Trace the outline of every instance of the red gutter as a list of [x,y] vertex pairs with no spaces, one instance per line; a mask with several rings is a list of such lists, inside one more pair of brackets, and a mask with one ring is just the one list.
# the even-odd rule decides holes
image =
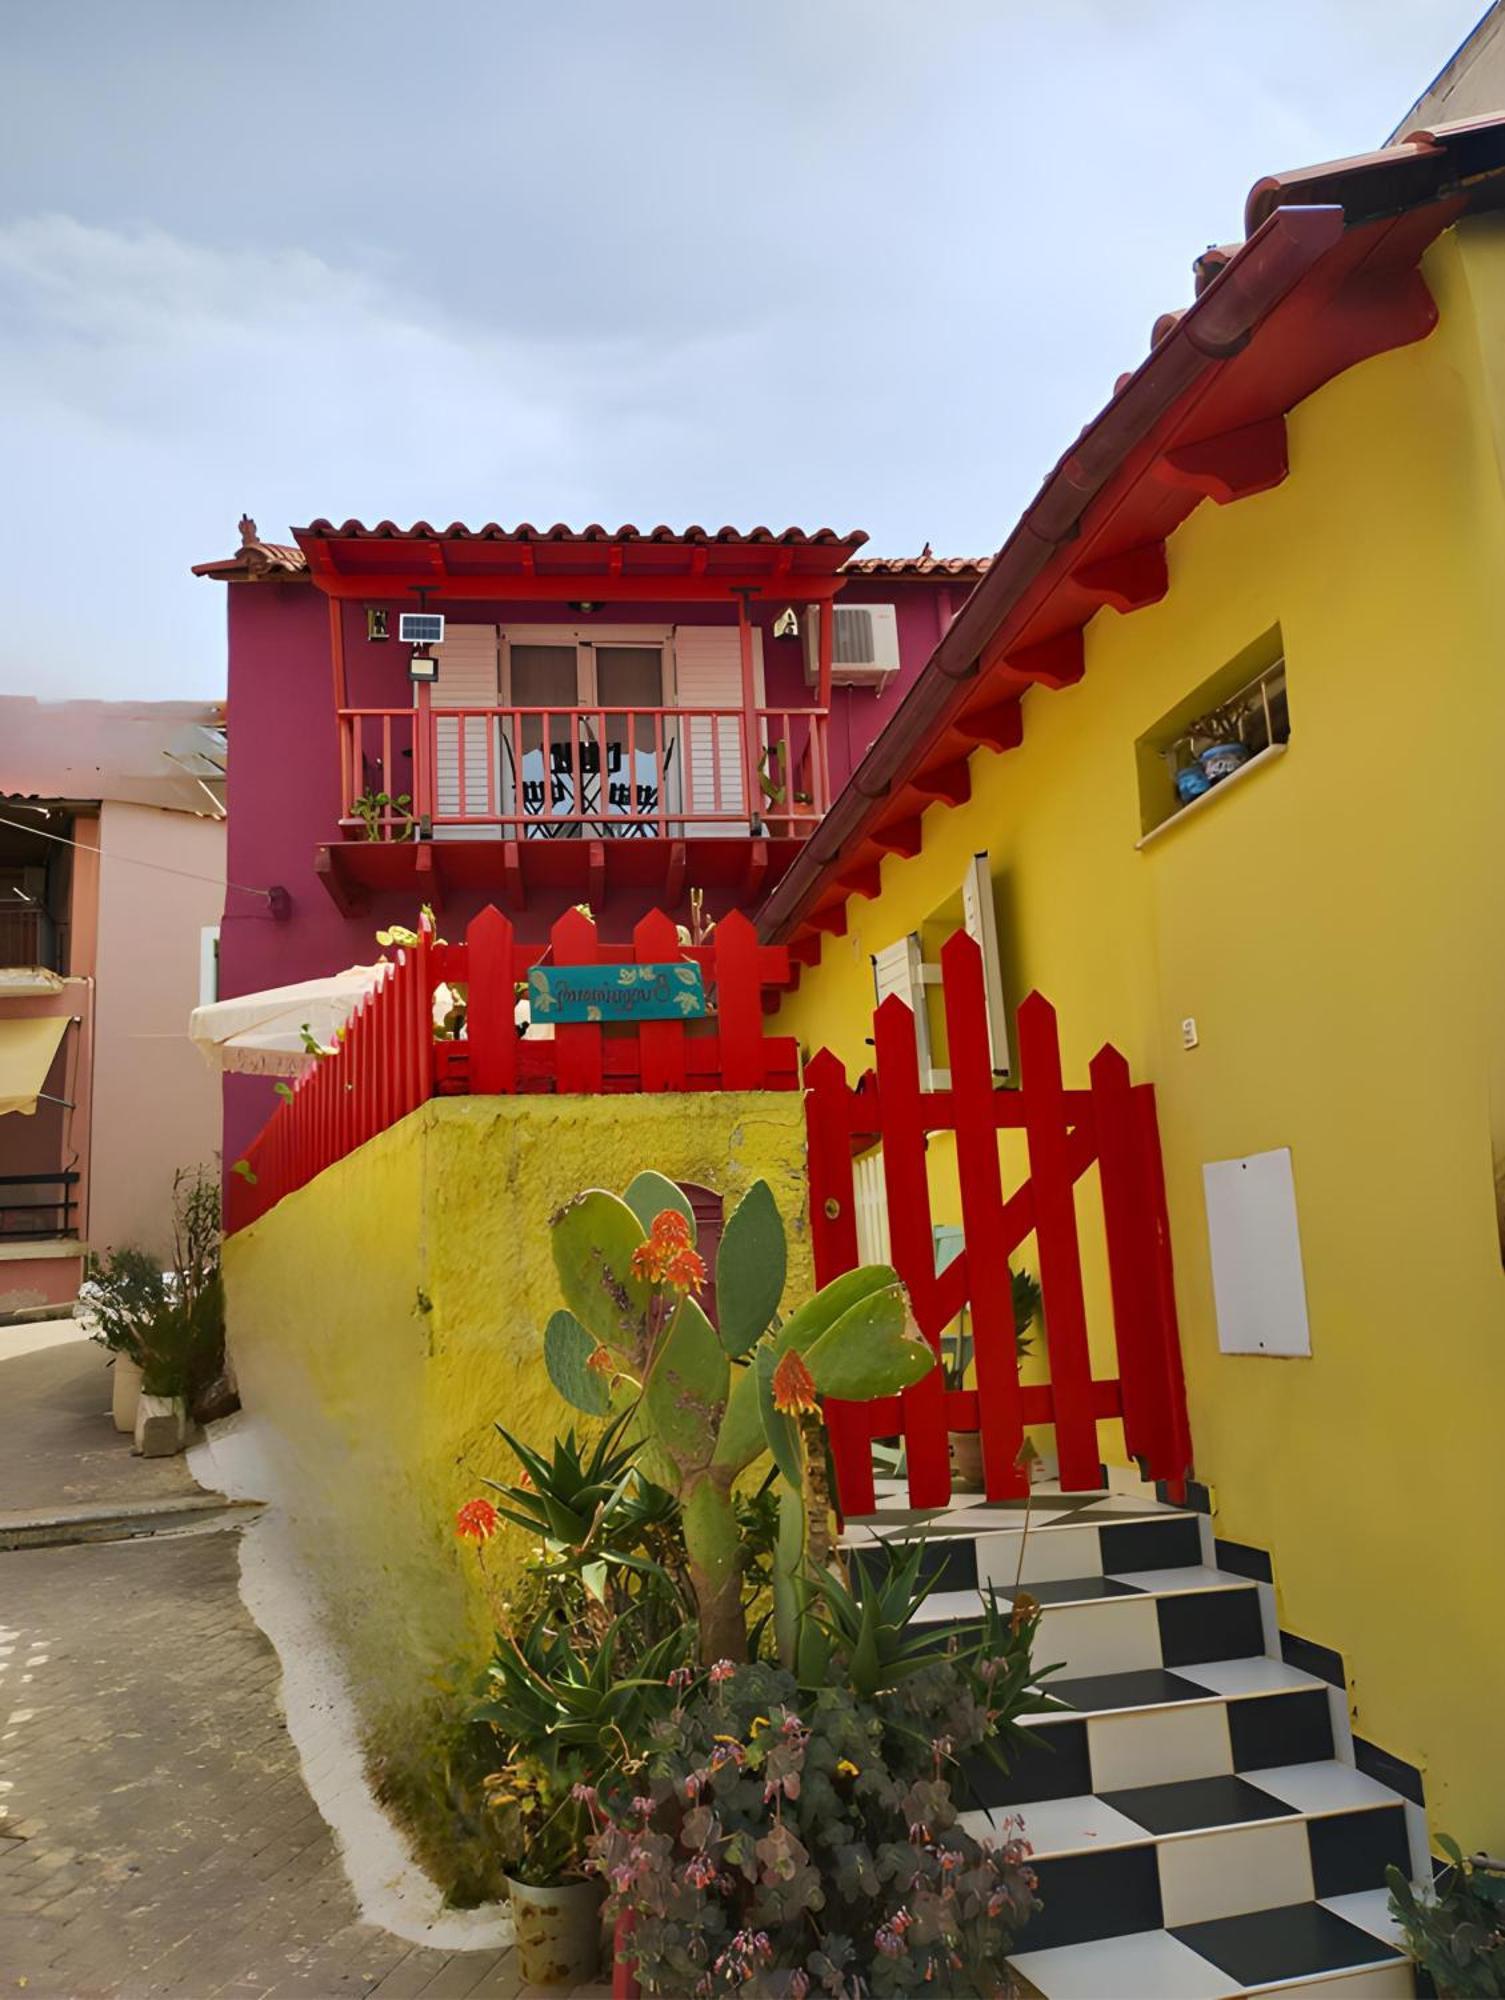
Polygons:
[[851,776],[842,793],[760,914],[759,931],[766,939],[784,939],[820,890],[824,870],[855,846],[921,751],[960,707],[984,650],[1062,551],[1075,541],[1083,512],[1101,495],[1134,447],[1212,372],[1242,347],[1252,330],[1343,233],[1342,213],[1336,209],[1279,211],[1229,263],[1059,463],[942,640],[891,720]]
[[1134,449],[1172,416],[1187,417],[1225,364],[1349,228],[1461,196],[1452,213],[1499,204],[1505,157],[1505,120],[1497,117],[1437,128],[1388,151],[1265,179],[1251,191],[1247,211],[1248,237],[1056,467],[891,719],[758,917],[760,936],[785,942],[816,909],[843,859],[854,864],[867,836],[885,817],[885,806],[911,779],[973,694],[985,647],[994,658],[1067,571],[1084,515],[1122,472]]

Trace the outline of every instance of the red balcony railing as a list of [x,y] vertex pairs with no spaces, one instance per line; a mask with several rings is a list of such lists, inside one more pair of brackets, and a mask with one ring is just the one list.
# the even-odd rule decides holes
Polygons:
[[739,708],[435,708],[350,708],[339,710],[343,827],[383,839],[405,838],[419,823],[476,836],[533,839],[732,835],[757,825],[776,837],[801,838],[821,819],[829,803],[825,710],[759,708],[749,743],[747,714]]

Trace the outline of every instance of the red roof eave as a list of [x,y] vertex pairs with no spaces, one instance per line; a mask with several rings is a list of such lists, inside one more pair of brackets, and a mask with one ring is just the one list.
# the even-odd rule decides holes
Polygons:
[[[1489,185],[1496,201],[1505,164],[1505,120],[1455,128],[1470,140],[1486,135],[1488,159],[1451,160],[1435,134],[1395,151],[1405,157],[1349,162],[1261,184],[1250,197],[1251,234],[1060,461],[759,918],[763,936],[784,941],[842,926],[847,881],[871,880],[874,862],[915,837],[911,822],[935,799],[957,791],[956,767],[982,740],[1002,748],[1000,713],[1029,687],[1078,678],[1084,625],[1104,601],[1134,607],[1103,588],[1103,578],[1135,562],[1160,578],[1138,602],[1150,602],[1165,589],[1164,538],[1203,497],[1235,498],[1198,473],[1208,449],[1269,442],[1260,425],[1278,422],[1282,474],[1285,412],[1327,379],[1367,355],[1425,335],[1437,314],[1416,267],[1424,247]],[[1289,206],[1287,196],[1319,191],[1343,199]],[[1375,198],[1387,204],[1378,216],[1365,210]],[[988,718],[987,726],[969,729],[968,716]]]

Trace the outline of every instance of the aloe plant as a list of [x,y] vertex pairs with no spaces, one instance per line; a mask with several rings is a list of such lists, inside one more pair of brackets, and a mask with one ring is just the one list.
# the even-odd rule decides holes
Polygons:
[[620,1196],[596,1188],[583,1193],[552,1218],[554,1258],[567,1310],[555,1314],[545,1335],[545,1362],[559,1393],[589,1415],[631,1407],[644,1441],[647,1471],[679,1499],[698,1614],[701,1657],[707,1663],[747,1656],[734,1483],[757,1459],[770,1452],[780,1476],[780,1528],[774,1568],[776,1619],[782,1657],[792,1665],[811,1574],[825,1562],[829,1505],[817,1399],[823,1396],[863,1399],[896,1393],[928,1374],[935,1357],[913,1324],[903,1286],[890,1266],[868,1266],[846,1273],[780,1319],[788,1267],[785,1232],[770,1188],[755,1182],[725,1222],[715,1275],[716,1327],[698,1301],[708,1277],[697,1250],[694,1215],[682,1192],[660,1174],[644,1173]]

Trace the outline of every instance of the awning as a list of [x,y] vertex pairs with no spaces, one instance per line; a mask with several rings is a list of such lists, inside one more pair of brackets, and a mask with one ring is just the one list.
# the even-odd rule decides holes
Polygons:
[[298,1075],[312,1059],[303,1031],[327,1049],[364,996],[375,989],[390,968],[384,960],[375,965],[353,967],[333,976],[246,995],[193,1009],[187,1031],[212,1065],[223,1070],[270,1075]]
[[0,1018],[0,1115],[13,1112],[31,1116],[71,1018],[65,1015]]

